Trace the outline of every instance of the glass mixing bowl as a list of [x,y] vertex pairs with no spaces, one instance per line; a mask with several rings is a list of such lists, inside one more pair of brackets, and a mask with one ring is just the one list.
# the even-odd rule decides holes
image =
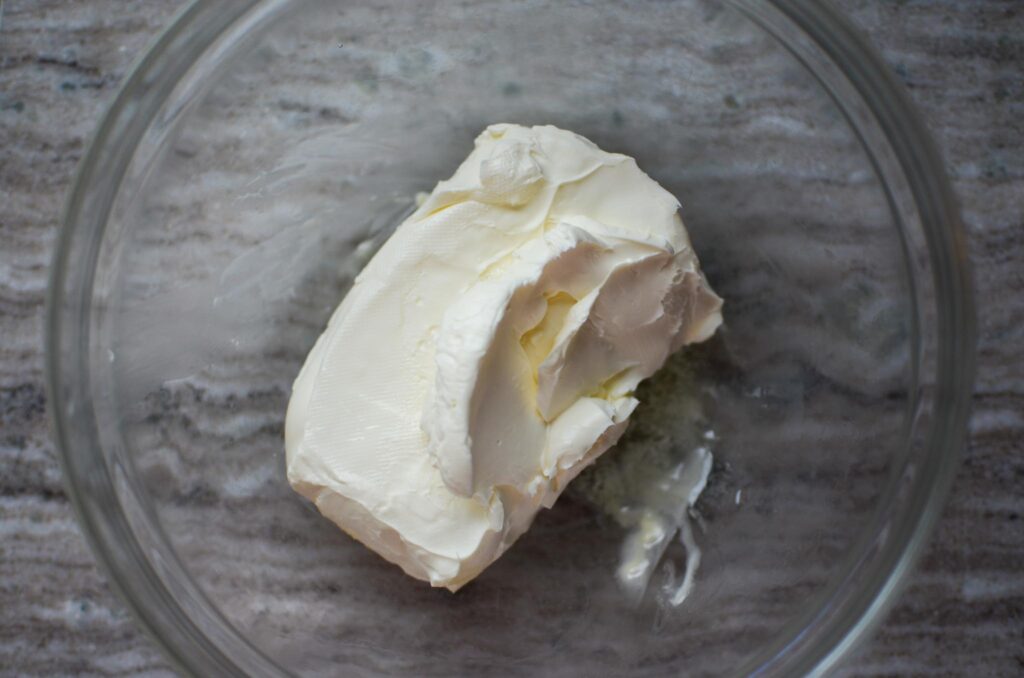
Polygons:
[[[829,5],[816,0],[330,2],[209,0],[188,7],[136,67],[98,130],[70,198],[53,268],[48,339],[50,402],[71,495],[99,560],[140,620],[182,670],[199,674],[625,675],[790,674],[830,668],[880,619],[922,548],[948,491],[962,441],[973,367],[973,309],[961,225],[936,152],[898,85],[877,56]],[[724,329],[650,383],[625,444],[686,445],[672,436],[681,397],[697,398],[715,437],[715,468],[696,512],[703,559],[694,592],[676,610],[630,605],[613,581],[622,533],[611,518],[573,494],[564,498],[506,555],[456,596],[409,578],[325,521],[289,488],[284,476],[282,425],[292,379],[354,275],[422,192],[450,174],[487,123],[553,124],[584,134],[607,150],[627,153],[677,197],[710,282],[726,300]]]

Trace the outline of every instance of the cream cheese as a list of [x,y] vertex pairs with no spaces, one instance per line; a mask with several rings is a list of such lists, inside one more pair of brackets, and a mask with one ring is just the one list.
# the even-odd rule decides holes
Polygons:
[[295,383],[285,429],[289,482],[341,528],[415,577],[455,591],[487,567],[527,529],[539,508],[551,506],[570,480],[618,439],[636,405],[632,390],[683,345],[708,338],[721,323],[720,300],[708,287],[677,212],[679,203],[624,155],[606,153],[579,135],[555,128],[493,125],[476,138],[475,148],[450,179],[439,184],[366,266],[311,351]]

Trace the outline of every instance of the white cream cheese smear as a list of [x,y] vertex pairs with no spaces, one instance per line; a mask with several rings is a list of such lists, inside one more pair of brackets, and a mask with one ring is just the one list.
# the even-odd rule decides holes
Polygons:
[[455,590],[478,575],[527,529],[539,508],[551,506],[570,480],[618,439],[636,405],[633,390],[683,345],[708,339],[721,323],[721,302],[705,281],[677,211],[679,203],[624,155],[606,153],[582,137],[557,128],[492,125],[477,138],[474,149],[450,180],[441,182],[368,263],[332,317],[296,379],[286,421],[287,472],[292,486],[342,529],[413,576]]

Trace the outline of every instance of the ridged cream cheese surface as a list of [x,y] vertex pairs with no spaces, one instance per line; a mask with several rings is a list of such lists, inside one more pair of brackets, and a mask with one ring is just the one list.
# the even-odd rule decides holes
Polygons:
[[442,181],[367,264],[311,351],[295,383],[286,422],[288,481],[342,529],[415,577],[455,590],[479,574],[527,529],[539,508],[551,506],[567,483],[618,439],[636,405],[632,390],[683,345],[710,337],[721,322],[721,302],[705,281],[677,211],[679,203],[626,156],[604,152],[583,137],[554,127],[503,125],[487,127],[451,180]]

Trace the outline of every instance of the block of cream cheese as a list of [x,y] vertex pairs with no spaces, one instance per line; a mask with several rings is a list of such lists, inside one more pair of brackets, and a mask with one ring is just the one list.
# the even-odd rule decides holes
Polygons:
[[521,536],[541,508],[551,506],[569,481],[618,439],[637,403],[632,391],[682,345],[707,339],[721,323],[721,302],[703,277],[673,197],[623,155],[604,152],[588,140],[559,128],[502,124],[487,127],[451,180],[442,181],[366,265],[311,351],[295,382],[286,420],[287,471],[290,484],[347,533],[415,577],[454,591],[475,577]]

